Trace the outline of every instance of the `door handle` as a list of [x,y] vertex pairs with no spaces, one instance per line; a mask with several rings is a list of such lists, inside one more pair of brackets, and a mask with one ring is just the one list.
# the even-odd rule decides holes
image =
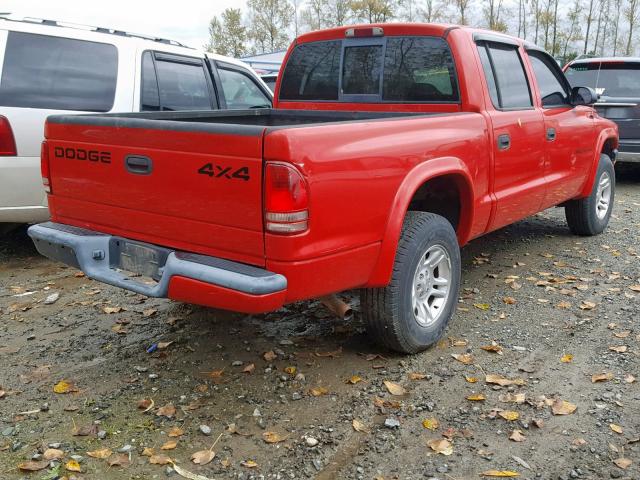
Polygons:
[[153,167],[152,160],[148,157],[137,155],[128,155],[125,159],[125,166],[128,172],[139,175],[149,175],[152,171]]
[[556,138],[556,130],[553,128],[548,128],[546,132],[546,139],[549,141],[554,141]]
[[503,135],[499,135],[497,141],[499,151],[500,150],[508,150],[510,147],[510,135],[506,134],[501,134]]

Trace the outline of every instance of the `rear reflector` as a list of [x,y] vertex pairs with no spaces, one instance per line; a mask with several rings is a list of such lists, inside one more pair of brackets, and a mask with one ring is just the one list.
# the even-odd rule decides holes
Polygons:
[[349,38],[370,37],[379,36],[383,36],[384,34],[383,28],[379,27],[361,27],[359,28],[350,28],[345,31],[345,37]]
[[299,233],[308,230],[308,189],[306,181],[300,172],[291,165],[282,163],[268,162],[265,169],[265,229],[269,232],[283,234]]
[[51,193],[50,174],[48,145],[46,141],[43,141],[41,145],[41,173],[43,186],[46,193]]
[[0,156],[17,156],[17,152],[14,137],[11,126],[8,120],[5,116],[0,115]]

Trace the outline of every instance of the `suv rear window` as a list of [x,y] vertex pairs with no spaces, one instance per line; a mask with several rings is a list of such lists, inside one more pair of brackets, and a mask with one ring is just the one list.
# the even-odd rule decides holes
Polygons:
[[113,107],[117,78],[117,49],[114,45],[58,37],[15,32],[9,32],[8,36],[0,85],[0,106],[99,112],[109,111]]
[[[345,40],[343,54],[343,41],[312,42],[299,45],[293,51],[283,72],[280,94],[280,100],[335,101],[358,101],[358,95],[362,95],[359,101],[416,102],[446,103],[459,101],[458,87],[453,58],[447,43],[441,38],[424,36],[420,37],[393,37],[372,39],[370,43],[358,38],[359,44]],[[340,78],[340,67],[341,55],[343,59],[342,74]]]
[[633,97],[640,98],[640,63],[626,62],[613,63],[603,62],[589,62],[570,65],[566,72],[566,76],[572,86],[585,86],[595,88],[597,92],[604,96],[613,97]]

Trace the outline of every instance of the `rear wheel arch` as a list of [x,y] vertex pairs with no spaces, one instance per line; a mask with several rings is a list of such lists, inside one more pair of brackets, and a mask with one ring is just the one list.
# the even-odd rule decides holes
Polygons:
[[384,286],[389,282],[405,216],[409,210],[434,213],[444,217],[452,224],[460,245],[464,245],[469,239],[474,212],[474,195],[471,177],[465,164],[458,158],[439,158],[420,164],[407,175],[399,188],[389,213],[387,224],[383,238],[379,256],[367,286]]
[[601,131],[597,142],[593,160],[591,167],[589,176],[580,194],[577,198],[584,198],[590,195],[596,177],[601,155],[606,154],[613,162],[614,158],[613,152],[618,146],[618,139],[617,132],[612,128],[606,128]]

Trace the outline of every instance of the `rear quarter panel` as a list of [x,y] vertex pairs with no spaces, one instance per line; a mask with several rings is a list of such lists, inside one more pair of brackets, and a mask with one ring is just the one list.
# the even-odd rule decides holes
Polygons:
[[[298,167],[308,181],[310,190],[310,228],[305,234],[287,237],[265,234],[265,251],[268,268],[270,262],[297,262],[373,245],[381,245],[390,223],[401,225],[406,208],[415,190],[428,179],[441,174],[460,172],[472,182],[473,207],[478,205],[468,232],[485,230],[490,211],[490,202],[485,202],[489,185],[488,139],[486,123],[481,114],[465,113],[319,125],[270,131],[265,138],[265,160],[291,161]],[[374,264],[380,250],[376,249]],[[346,285],[347,288],[361,285]]]

